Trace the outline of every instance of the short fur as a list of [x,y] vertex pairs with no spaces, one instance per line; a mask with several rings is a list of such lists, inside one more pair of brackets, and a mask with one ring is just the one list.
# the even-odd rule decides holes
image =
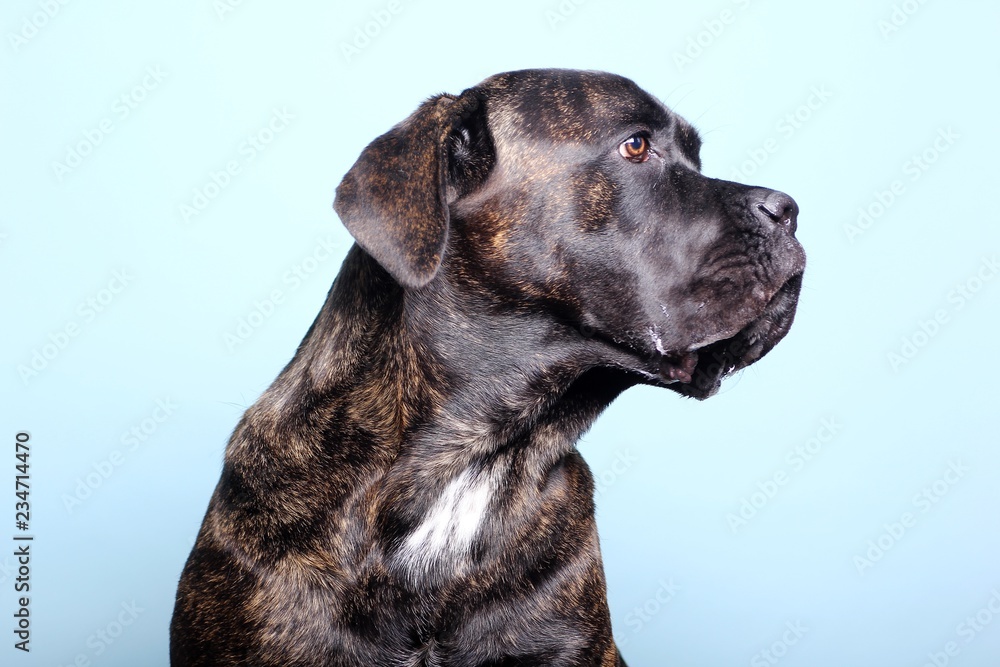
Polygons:
[[[628,79],[595,71],[531,70],[497,75],[458,96],[436,96],[367,147],[338,188],[335,208],[355,239],[325,304],[288,366],[244,416],[229,441],[222,475],[180,582],[171,629],[172,666],[477,667],[622,665],[613,640],[594,514],[593,478],[574,445],[602,410],[624,390],[639,383],[666,387],[702,399],[716,393],[722,378],[760,358],[789,331],[806,258],[794,236],[797,208],[788,195],[701,176],[696,131]],[[620,146],[639,135],[652,147],[643,162],[624,159]]]

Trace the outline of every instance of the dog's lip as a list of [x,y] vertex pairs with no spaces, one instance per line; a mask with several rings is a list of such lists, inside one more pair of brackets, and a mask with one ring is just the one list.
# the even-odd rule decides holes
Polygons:
[[[777,289],[762,311],[752,320],[735,333],[722,337],[716,337],[688,352],[698,354],[698,361],[691,375],[691,380],[678,387],[676,382],[669,383],[671,388],[685,395],[701,399],[708,398],[717,392],[725,378],[759,360],[787,333],[795,314],[794,306],[801,285],[802,273],[796,273]],[[760,331],[761,327],[766,327],[764,331]]]
[[[620,358],[612,364],[642,377],[644,383],[668,387],[684,395],[701,399],[708,398],[717,392],[723,379],[761,358],[787,331],[794,316],[794,306],[801,284],[802,272],[798,271],[776,289],[759,313],[736,331],[729,330],[706,337],[700,342],[682,349],[665,349],[656,336],[655,327],[649,330],[656,344],[655,350],[637,348],[631,341],[604,334],[599,327],[584,326],[587,337],[601,341],[612,348],[627,354],[630,359],[639,359],[643,362],[637,366]],[[763,336],[753,330],[770,324],[782,331],[777,335],[771,335],[773,330],[765,331]],[[751,359],[748,353],[732,354],[739,346],[749,352],[756,348],[761,351]],[[787,297],[792,299],[791,307],[786,303]]]
[[707,336],[700,341],[685,348],[687,352],[693,352],[704,349],[720,341],[730,340],[737,336],[755,323],[760,321],[776,303],[780,296],[786,293],[790,288],[797,291],[804,273],[803,267],[800,266],[768,296],[763,309],[754,317],[741,327],[717,332]]
[[691,383],[693,378],[692,375],[695,371],[699,359],[697,351],[688,351],[680,353],[670,353],[662,354],[659,361],[660,368],[659,370],[661,378],[667,383],[672,383],[676,382],[685,383]]

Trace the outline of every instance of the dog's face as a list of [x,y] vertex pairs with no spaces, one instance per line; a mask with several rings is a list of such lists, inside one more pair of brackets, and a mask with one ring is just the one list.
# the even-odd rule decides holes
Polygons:
[[337,210],[359,242],[405,286],[417,290],[439,276],[464,284],[497,307],[550,313],[554,326],[572,330],[598,363],[619,367],[647,383],[667,386],[689,396],[704,398],[716,392],[723,377],[763,357],[787,332],[793,318],[805,262],[804,251],[794,237],[798,207],[783,193],[709,178],[700,174],[700,140],[692,127],[630,81],[610,74],[561,70],[531,70],[495,76],[455,98],[443,96],[429,102],[403,123],[368,147],[338,191]]

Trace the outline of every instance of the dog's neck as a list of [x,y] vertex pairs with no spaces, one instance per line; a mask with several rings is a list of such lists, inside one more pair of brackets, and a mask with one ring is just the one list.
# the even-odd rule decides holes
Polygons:
[[[484,524],[485,506],[499,493],[551,493],[576,475],[560,472],[563,459],[597,416],[631,382],[623,376],[591,367],[569,334],[532,324],[533,319],[487,312],[484,305],[458,299],[446,279],[420,291],[406,292],[357,246],[351,250],[321,312],[290,363],[246,415],[233,436],[227,461],[269,460],[279,488],[264,479],[250,479],[234,466],[229,475],[259,505],[279,504],[320,484],[329,509],[362,503],[379,524],[369,530],[401,548],[394,560],[410,573],[445,570],[464,556],[460,549],[489,526]],[[511,483],[511,470],[516,470],[517,489]]]
[[369,256],[356,246],[350,252],[324,306],[293,359],[262,399],[288,415],[323,406],[297,404],[300,395],[329,396],[333,402],[346,401],[351,406],[339,420],[363,413],[367,429],[377,424],[376,442],[420,446],[421,433],[434,432],[438,441],[426,444],[439,451],[446,443],[440,439],[451,431],[456,449],[479,448],[478,455],[508,446],[528,432],[558,422],[565,440],[574,443],[606,406],[632,382],[622,376],[593,368],[576,332],[515,314],[494,313],[490,303],[473,301],[443,276],[421,290],[406,292]]

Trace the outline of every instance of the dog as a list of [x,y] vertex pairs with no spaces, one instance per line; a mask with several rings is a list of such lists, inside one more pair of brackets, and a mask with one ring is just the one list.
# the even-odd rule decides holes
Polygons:
[[467,667],[624,665],[613,638],[594,514],[594,478],[574,445],[607,405],[634,384],[654,385],[700,400],[715,394],[724,378],[763,357],[790,330],[797,303],[806,256],[795,235],[799,207],[787,194],[702,176],[699,137],[693,127],[627,78],[605,73],[569,70],[527,70],[496,75],[458,95],[438,94],[365,148],[336,190],[334,208],[355,240],[322,308],[289,364],[240,421],[228,443],[222,474],[179,584],[171,627],[172,666]]

